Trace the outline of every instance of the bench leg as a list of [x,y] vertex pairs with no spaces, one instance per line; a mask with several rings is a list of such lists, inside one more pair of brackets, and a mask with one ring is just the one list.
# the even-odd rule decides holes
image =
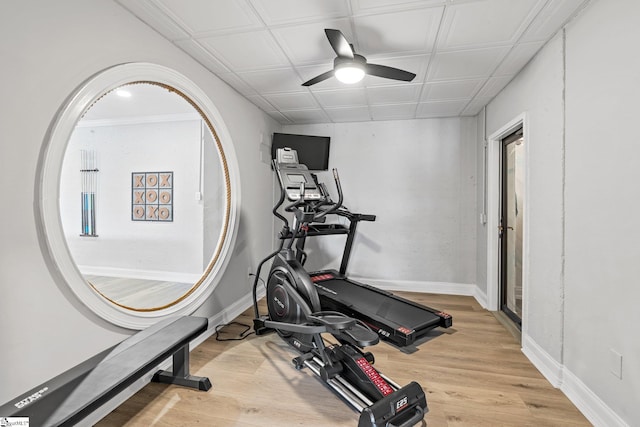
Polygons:
[[154,374],[152,381],[168,384],[174,384],[197,389],[204,391],[208,391],[212,386],[208,377],[191,376],[189,372],[189,345],[187,344],[173,354],[173,364],[172,371],[159,371]]

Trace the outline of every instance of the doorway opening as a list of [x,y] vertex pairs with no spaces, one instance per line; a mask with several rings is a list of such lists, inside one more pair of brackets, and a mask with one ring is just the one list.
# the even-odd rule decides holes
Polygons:
[[499,277],[500,309],[514,324],[520,331],[522,326],[523,278],[524,201],[525,195],[524,181],[525,177],[525,143],[522,125],[519,128],[501,140],[501,165],[500,220],[498,230],[500,242],[500,254],[499,258],[500,272]]
[[[511,120],[487,137],[486,190],[487,274],[487,307],[519,341],[527,335],[528,297],[528,214],[530,206],[525,196],[529,194],[528,143],[528,123],[526,113],[522,113]],[[507,165],[510,160],[513,164],[513,175],[510,176]],[[505,191],[504,177],[513,181]],[[507,314],[509,311],[517,316],[513,318]]]

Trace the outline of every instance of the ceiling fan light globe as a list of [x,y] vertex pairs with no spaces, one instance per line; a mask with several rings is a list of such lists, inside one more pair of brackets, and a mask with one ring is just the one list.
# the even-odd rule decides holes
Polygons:
[[358,82],[362,80],[365,74],[364,69],[356,64],[348,65],[336,68],[335,73],[335,77],[341,82],[347,84],[353,84]]

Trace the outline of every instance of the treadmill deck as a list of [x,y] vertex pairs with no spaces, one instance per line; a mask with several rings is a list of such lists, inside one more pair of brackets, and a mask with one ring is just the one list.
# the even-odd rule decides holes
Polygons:
[[432,329],[438,326],[447,327],[451,326],[451,316],[447,314],[413,302],[397,296],[389,292],[345,278],[334,271],[322,271],[311,274],[311,278],[316,286],[324,308],[341,311],[366,323],[379,334],[382,338],[401,346],[409,345]]

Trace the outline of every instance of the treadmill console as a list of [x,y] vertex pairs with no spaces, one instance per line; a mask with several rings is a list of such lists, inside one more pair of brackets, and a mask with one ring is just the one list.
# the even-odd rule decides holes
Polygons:
[[282,148],[277,150],[275,162],[276,169],[281,183],[287,196],[288,200],[293,201],[299,200],[301,193],[301,185],[304,184],[304,200],[314,201],[322,199],[322,194],[316,183],[305,165],[298,163],[297,151],[289,148]]

